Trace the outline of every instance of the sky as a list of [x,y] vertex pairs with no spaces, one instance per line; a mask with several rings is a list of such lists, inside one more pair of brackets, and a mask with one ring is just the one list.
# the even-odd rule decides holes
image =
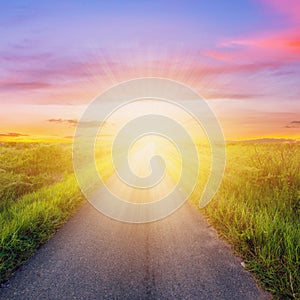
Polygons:
[[0,1],[0,141],[50,141],[71,140],[78,120],[90,101],[107,89],[120,82],[141,77],[162,77],[176,80],[191,87],[204,97],[216,115],[223,129],[226,140],[236,140],[268,137],[300,139],[300,0],[233,0],[229,1],[213,0],[207,1],[179,0],[151,1],[140,0],[118,1],[40,1]]

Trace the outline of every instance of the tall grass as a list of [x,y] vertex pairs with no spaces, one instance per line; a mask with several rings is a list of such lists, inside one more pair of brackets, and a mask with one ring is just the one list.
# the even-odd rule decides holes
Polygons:
[[35,192],[25,195],[20,198],[18,202],[14,203],[7,209],[0,213],[0,282],[6,280],[16,268],[26,261],[36,250],[42,244],[47,241],[75,210],[83,203],[84,199],[79,190],[74,175],[71,175],[63,181],[52,186],[43,188]]
[[68,174],[72,173],[72,158],[71,147],[67,145],[27,144],[25,143],[13,144],[7,143],[1,145],[0,150],[0,211],[11,204],[23,195],[36,191],[41,188],[55,183],[63,179]]
[[[279,299],[298,299],[300,287],[300,179],[300,144],[260,144],[239,143],[227,145],[227,166],[222,184],[215,198],[203,211],[221,235],[231,243],[236,251],[243,257],[248,269],[254,273],[262,285]],[[5,145],[0,148],[0,282],[7,279],[12,272],[32,255],[40,245],[46,241],[84,201],[72,171],[71,150],[69,146],[57,145],[17,145]],[[201,168],[199,182],[190,200],[197,203],[207,180],[210,159],[208,147],[199,146]],[[107,153],[98,153],[98,169],[106,179],[114,170],[108,162]]]
[[247,268],[254,273],[262,285],[279,299],[299,299],[300,295],[300,144],[248,144],[232,144],[227,146],[227,166],[223,182],[215,198],[203,211],[220,234],[228,240],[239,254],[244,258]]
[[76,209],[84,201],[72,172],[72,156],[71,147],[67,145],[27,144],[8,144],[1,144],[0,151],[0,282],[6,280],[14,270],[30,257],[42,243],[44,243],[57,229]]

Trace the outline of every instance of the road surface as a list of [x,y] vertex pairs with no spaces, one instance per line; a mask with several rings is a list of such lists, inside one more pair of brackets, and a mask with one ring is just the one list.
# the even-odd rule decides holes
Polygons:
[[17,271],[13,277],[0,288],[0,299],[210,299],[244,299],[269,299],[268,295],[258,288],[251,276],[241,267],[241,260],[233,255],[229,246],[219,239],[215,232],[197,210],[187,204],[172,215],[164,220],[148,224],[126,224],[115,221],[106,217],[94,209],[90,204],[86,204],[78,213],[67,222],[50,241],[40,248],[34,256],[22,267]]

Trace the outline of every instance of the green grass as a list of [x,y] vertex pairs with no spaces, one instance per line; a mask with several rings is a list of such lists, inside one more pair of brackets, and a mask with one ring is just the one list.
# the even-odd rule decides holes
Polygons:
[[[203,211],[220,234],[231,243],[236,252],[243,257],[248,270],[254,273],[261,285],[274,294],[276,299],[299,299],[300,283],[300,167],[300,144],[261,144],[237,143],[227,145],[227,167],[222,184],[215,198]],[[71,147],[66,145],[16,144],[8,144],[0,146],[0,282],[6,280],[14,270],[29,258],[39,246],[49,239],[56,231],[80,206],[84,201],[72,171]],[[200,181],[191,199],[196,204],[205,184],[210,161],[208,148],[199,146],[201,165]],[[107,158],[104,154],[99,162],[100,169],[104,169],[104,177],[111,175],[111,167],[107,163]]]
[[[244,258],[248,270],[252,271],[265,289],[273,293],[276,299],[300,299],[300,293],[300,160],[300,144],[245,144],[232,144],[227,146],[227,165],[225,175],[221,186],[215,198],[203,211],[210,221],[222,236],[232,244],[234,249]],[[197,199],[194,194],[193,200]]]
[[56,231],[76,210],[84,201],[84,199],[79,190],[76,179],[72,173],[72,154],[70,145],[24,144],[8,144],[1,144],[0,151],[0,282],[6,280],[14,271],[19,266],[23,263],[35,252],[37,248],[51,237]]
[[0,211],[10,206],[15,201],[25,194],[33,192],[45,186],[51,185],[63,179],[68,174],[72,173],[72,154],[70,145],[56,145],[19,143],[19,144],[6,143],[0,146]]
[[7,279],[15,269],[23,263],[35,252],[38,247],[49,239],[56,231],[75,211],[85,201],[79,190],[74,176],[71,175],[63,181],[52,186],[43,188],[35,192],[25,195],[16,203],[12,204],[8,210],[3,211],[0,215],[0,280],[3,281]]

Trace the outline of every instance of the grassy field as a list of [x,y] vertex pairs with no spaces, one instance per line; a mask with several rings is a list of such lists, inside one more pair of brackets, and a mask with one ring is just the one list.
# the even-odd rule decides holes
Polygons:
[[21,143],[7,143],[0,146],[0,211],[4,210],[23,195],[36,191],[42,187],[50,185],[63,179],[68,174],[72,173],[72,160],[71,145],[53,145]]
[[80,205],[84,200],[78,188],[72,169],[72,154],[70,145],[23,144],[25,143],[11,144],[2,144],[0,148],[0,282],[6,280],[14,270],[29,258],[36,250],[39,246],[49,239],[55,232]]
[[[270,291],[279,299],[300,299],[300,157],[300,143],[264,144],[237,143],[227,145],[227,165],[225,175],[220,189],[215,198],[203,211],[210,221],[221,235],[232,244],[237,253],[242,256],[246,264],[247,269],[253,272],[265,288]],[[195,204],[197,197],[195,194],[193,200]]]
[[[299,299],[300,281],[300,163],[300,144],[294,143],[268,144],[232,143],[227,145],[227,167],[222,184],[213,201],[202,211],[222,236],[232,244],[236,252],[243,257],[247,268],[255,274],[261,284],[279,299]],[[14,270],[30,257],[40,245],[49,239],[56,231],[76,210],[84,201],[73,174],[71,145],[19,144],[2,144],[0,148],[0,281],[6,280]],[[199,146],[200,158],[203,157],[199,184],[191,198],[192,202],[196,204],[203,189],[209,165],[208,148]],[[98,163],[104,171],[104,177],[110,176],[112,170],[105,157],[100,155]]]

